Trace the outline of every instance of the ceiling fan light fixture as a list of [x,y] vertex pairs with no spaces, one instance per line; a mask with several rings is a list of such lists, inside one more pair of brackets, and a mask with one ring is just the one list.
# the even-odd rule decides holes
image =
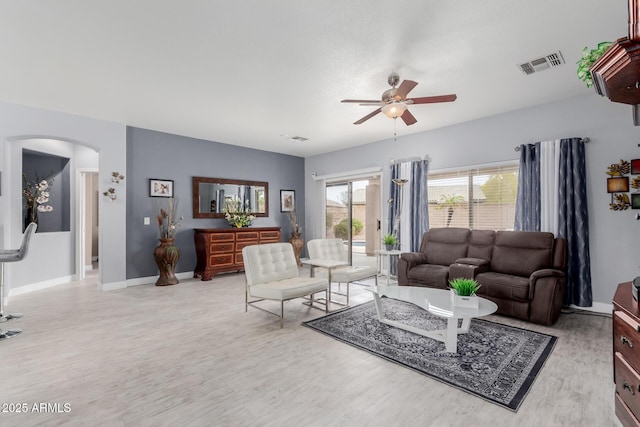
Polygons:
[[396,118],[401,116],[407,110],[407,105],[403,102],[393,102],[395,103],[390,103],[382,107],[381,111],[389,118]]

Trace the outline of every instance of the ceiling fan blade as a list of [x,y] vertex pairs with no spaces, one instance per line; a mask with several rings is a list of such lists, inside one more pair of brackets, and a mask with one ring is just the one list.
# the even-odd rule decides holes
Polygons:
[[412,115],[408,109],[406,110],[405,110],[401,117],[407,126],[414,124],[417,122],[416,118]]
[[409,98],[405,101],[409,101],[414,104],[438,103],[445,102],[451,102],[456,100],[458,98],[454,93],[449,95],[445,95],[425,97],[413,98]]
[[376,104],[380,102],[379,100],[364,100],[350,99],[346,99],[341,101],[343,103],[376,103]]
[[409,92],[418,84],[417,82],[409,80],[404,80],[397,89],[394,95],[394,97],[398,100],[404,100]]
[[359,120],[353,123],[356,125],[362,124],[362,123],[380,113],[381,109],[381,107],[368,114]]

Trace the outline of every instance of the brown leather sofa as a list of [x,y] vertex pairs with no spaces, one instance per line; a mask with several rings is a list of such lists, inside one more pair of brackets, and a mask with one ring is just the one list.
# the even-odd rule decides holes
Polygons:
[[541,232],[473,230],[461,228],[434,228],[424,234],[419,252],[402,253],[398,261],[398,284],[408,286],[420,286],[447,289],[449,280],[459,277],[474,278],[481,286],[477,295],[494,301],[498,306],[497,313],[545,325],[551,325],[558,319],[563,305],[565,291],[566,243],[563,238],[554,238],[553,233]]

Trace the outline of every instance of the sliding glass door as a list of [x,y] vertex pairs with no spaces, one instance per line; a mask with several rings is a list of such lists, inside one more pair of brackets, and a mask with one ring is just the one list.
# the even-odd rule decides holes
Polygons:
[[380,221],[381,217],[380,200],[380,180],[378,176],[361,179],[339,180],[326,183],[326,228],[325,233],[327,238],[341,238],[349,255],[349,259],[352,265],[375,265],[375,250],[380,249]]

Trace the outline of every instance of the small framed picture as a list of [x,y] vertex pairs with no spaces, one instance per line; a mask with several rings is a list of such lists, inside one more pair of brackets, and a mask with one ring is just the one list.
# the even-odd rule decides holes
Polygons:
[[631,208],[634,209],[640,209],[640,193],[632,193],[631,196]]
[[280,198],[281,212],[291,212],[295,210],[295,190],[280,190]]
[[640,159],[634,159],[632,160],[631,161],[631,174],[640,174]]
[[174,180],[149,179],[149,193],[150,197],[165,197],[169,198],[173,197],[173,188]]

